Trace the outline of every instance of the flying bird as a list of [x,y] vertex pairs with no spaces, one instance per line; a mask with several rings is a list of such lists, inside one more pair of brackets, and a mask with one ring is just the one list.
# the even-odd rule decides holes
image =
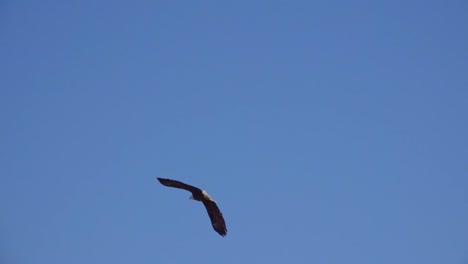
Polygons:
[[213,229],[219,234],[223,237],[227,235],[227,230],[226,226],[225,221],[221,212],[214,200],[209,196],[207,192],[198,188],[184,183],[179,181],[168,179],[161,178],[157,178],[160,183],[165,186],[170,187],[187,190],[193,194],[188,198],[196,201],[201,201],[205,207],[210,218]]

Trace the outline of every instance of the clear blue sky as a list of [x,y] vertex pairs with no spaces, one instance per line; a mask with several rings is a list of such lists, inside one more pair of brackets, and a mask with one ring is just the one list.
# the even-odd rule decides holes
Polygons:
[[[0,1],[0,257],[3,264],[218,263],[431,264],[468,263],[468,3],[459,1],[223,1]],[[228,223],[228,236],[223,238],[214,232],[202,204],[188,200],[190,193],[161,186],[155,177],[175,178],[205,189],[218,201]]]

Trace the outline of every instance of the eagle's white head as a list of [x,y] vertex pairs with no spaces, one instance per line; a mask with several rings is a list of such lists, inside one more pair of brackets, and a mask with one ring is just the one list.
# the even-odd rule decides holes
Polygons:
[[209,195],[206,191],[202,191],[202,193],[205,199],[209,200],[214,201]]
[[[209,200],[215,202],[206,191],[202,190],[204,191],[202,191],[203,199]],[[193,195],[192,194],[189,198],[190,200],[194,200],[198,201],[200,200],[195,199]]]

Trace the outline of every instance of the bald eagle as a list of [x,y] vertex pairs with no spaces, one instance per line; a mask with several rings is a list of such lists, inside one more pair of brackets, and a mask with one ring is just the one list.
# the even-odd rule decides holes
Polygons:
[[223,237],[227,235],[227,230],[226,226],[225,221],[221,212],[214,200],[209,196],[207,192],[196,187],[174,180],[161,178],[157,178],[160,183],[165,186],[170,187],[182,189],[186,190],[191,192],[192,194],[189,199],[197,201],[201,201],[205,207],[210,218],[213,229],[219,234]]

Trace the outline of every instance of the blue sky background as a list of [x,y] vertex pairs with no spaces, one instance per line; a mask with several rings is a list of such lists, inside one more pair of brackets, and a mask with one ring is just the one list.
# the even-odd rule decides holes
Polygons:
[[[468,31],[467,1],[176,1],[0,1],[0,176],[0,256],[2,263],[82,264],[87,263],[352,263],[361,264],[468,263]],[[229,236],[222,238],[212,230],[203,205],[188,200],[190,193],[161,186],[155,177],[175,178],[205,189],[217,200],[228,224]]]

